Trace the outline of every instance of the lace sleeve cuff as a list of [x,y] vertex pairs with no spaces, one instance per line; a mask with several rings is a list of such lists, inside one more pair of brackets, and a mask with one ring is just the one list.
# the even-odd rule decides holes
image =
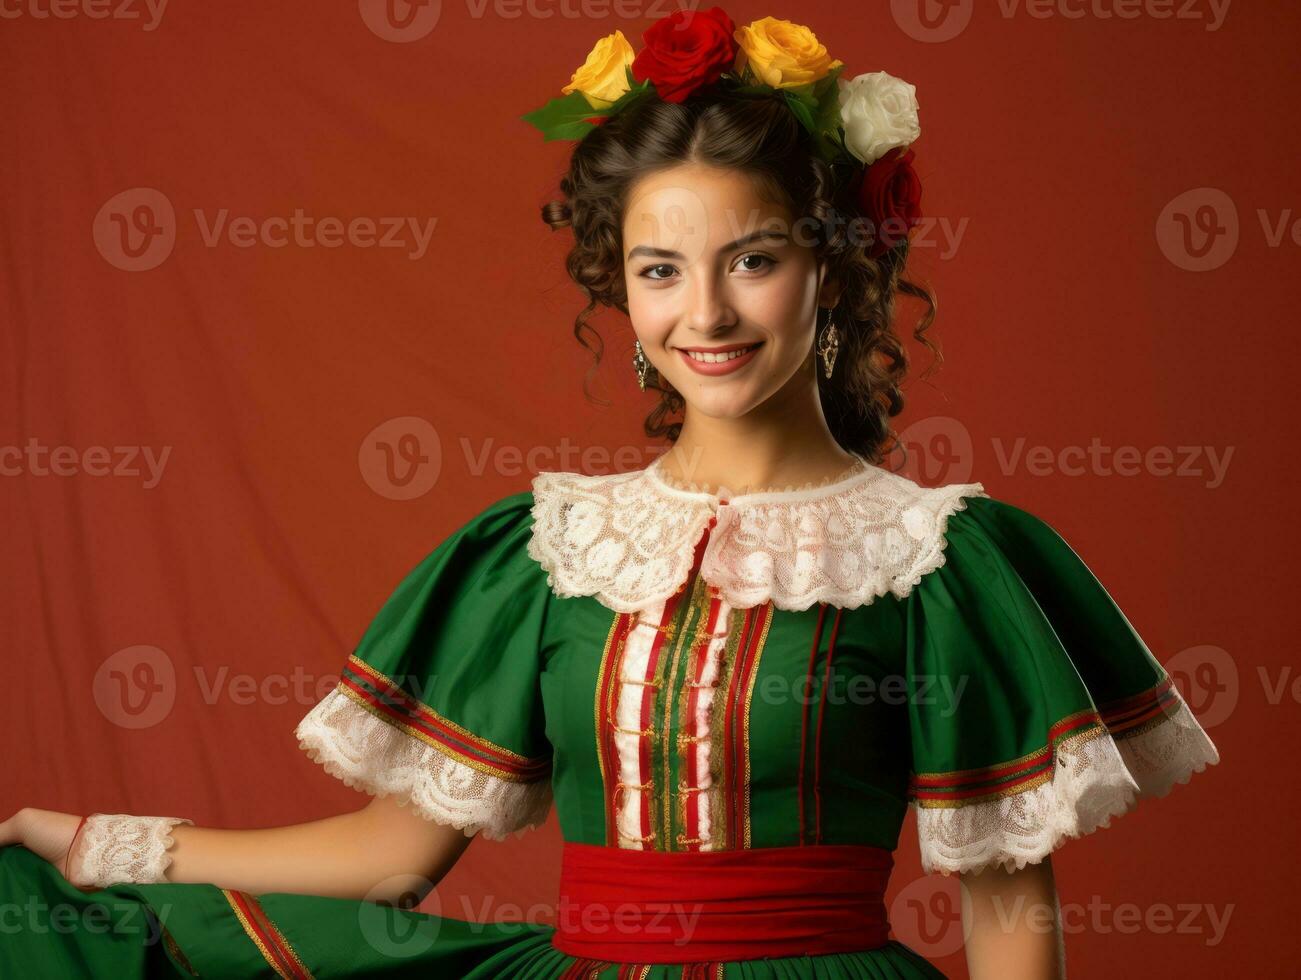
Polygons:
[[1056,745],[1051,768],[1036,778],[1022,781],[1012,778],[1007,788],[985,798],[945,805],[920,800],[916,810],[923,871],[947,874],[977,871],[991,864],[1011,872],[1040,861],[1066,841],[1110,826],[1110,818],[1131,812],[1141,799],[1165,797],[1176,784],[1188,783],[1192,775],[1219,761],[1219,752],[1177,691],[1167,681],[1170,703],[1167,712],[1122,734],[1110,725],[1093,727]]
[[172,830],[176,824],[193,824],[192,820],[176,817],[162,817],[96,813],[88,817],[80,834],[73,843],[74,851],[69,860],[69,881],[81,888],[101,888],[120,883],[148,884],[166,881],[165,873],[172,860],[168,852],[173,843]]
[[[461,829],[469,837],[481,832],[485,838],[501,841],[544,824],[553,801],[548,759],[526,759],[460,728],[456,744],[441,740],[409,724],[397,725],[379,710],[367,710],[341,688],[334,689],[301,720],[295,731],[301,750],[345,784],[375,796],[394,796],[402,805],[411,805],[424,819]],[[432,717],[428,708],[423,708],[421,717]]]

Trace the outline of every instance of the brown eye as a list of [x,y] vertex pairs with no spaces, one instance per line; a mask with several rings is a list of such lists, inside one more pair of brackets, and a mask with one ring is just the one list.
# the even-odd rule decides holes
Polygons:
[[640,273],[642,277],[654,280],[668,278],[668,276],[653,276],[649,274],[656,270],[672,270],[675,268],[671,265],[665,264],[661,264],[655,266],[649,267]]
[[744,263],[750,260],[757,260],[762,264],[755,266],[747,266],[744,271],[761,271],[766,265],[775,265],[776,261],[767,256],[759,253],[751,253],[741,257],[737,262]]

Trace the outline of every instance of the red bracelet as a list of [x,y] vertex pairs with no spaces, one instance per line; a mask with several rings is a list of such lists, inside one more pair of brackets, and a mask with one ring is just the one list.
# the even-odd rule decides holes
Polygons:
[[81,818],[68,849],[65,860],[64,878],[70,881],[68,877],[73,848],[80,833],[89,816],[90,815],[86,815]]

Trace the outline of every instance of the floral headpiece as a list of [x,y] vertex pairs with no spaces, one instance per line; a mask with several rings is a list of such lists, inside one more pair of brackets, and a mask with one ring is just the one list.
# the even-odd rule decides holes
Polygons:
[[521,117],[542,132],[544,139],[579,140],[610,118],[651,95],[676,104],[708,85],[719,84],[739,93],[778,94],[811,136],[818,155],[830,164],[853,167],[851,193],[877,233],[870,254],[875,258],[897,244],[920,219],[921,184],[912,166],[914,154],[910,146],[920,135],[915,87],[884,72],[865,73],[847,80],[840,77],[845,64],[832,58],[808,27],[767,16],[739,29],[719,6],[704,10],[679,9],[655,22],[643,34],[644,48],[636,53],[620,30],[601,38],[555,99]]

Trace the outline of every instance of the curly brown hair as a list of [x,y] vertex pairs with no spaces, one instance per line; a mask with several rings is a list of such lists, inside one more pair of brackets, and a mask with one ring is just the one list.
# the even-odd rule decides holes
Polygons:
[[[541,217],[554,230],[571,227],[575,241],[565,260],[567,271],[589,300],[574,321],[574,335],[595,359],[584,380],[584,392],[603,355],[603,340],[588,320],[604,305],[628,315],[622,252],[622,217],[631,184],[650,172],[692,162],[749,173],[769,199],[784,202],[796,219],[810,225],[815,258],[828,264],[827,279],[838,279],[843,287],[835,315],[841,345],[830,380],[818,373],[821,404],[834,438],[845,449],[878,463],[900,446],[889,421],[905,407],[901,386],[909,363],[903,340],[893,329],[897,293],[919,298],[926,306],[911,335],[933,354],[923,378],[941,362],[939,348],[925,335],[935,316],[936,302],[930,287],[903,278],[910,243],[905,236],[877,258],[870,257],[871,242],[851,232],[851,221],[866,220],[852,199],[852,183],[863,168],[829,163],[818,156],[807,130],[777,95],[734,92],[710,85],[679,104],[650,97],[596,125],[575,147],[559,187],[564,199],[543,204]],[[646,385],[660,393],[660,402],[644,421],[646,435],[676,441],[683,422],[671,420],[686,407],[682,396],[653,369]]]

